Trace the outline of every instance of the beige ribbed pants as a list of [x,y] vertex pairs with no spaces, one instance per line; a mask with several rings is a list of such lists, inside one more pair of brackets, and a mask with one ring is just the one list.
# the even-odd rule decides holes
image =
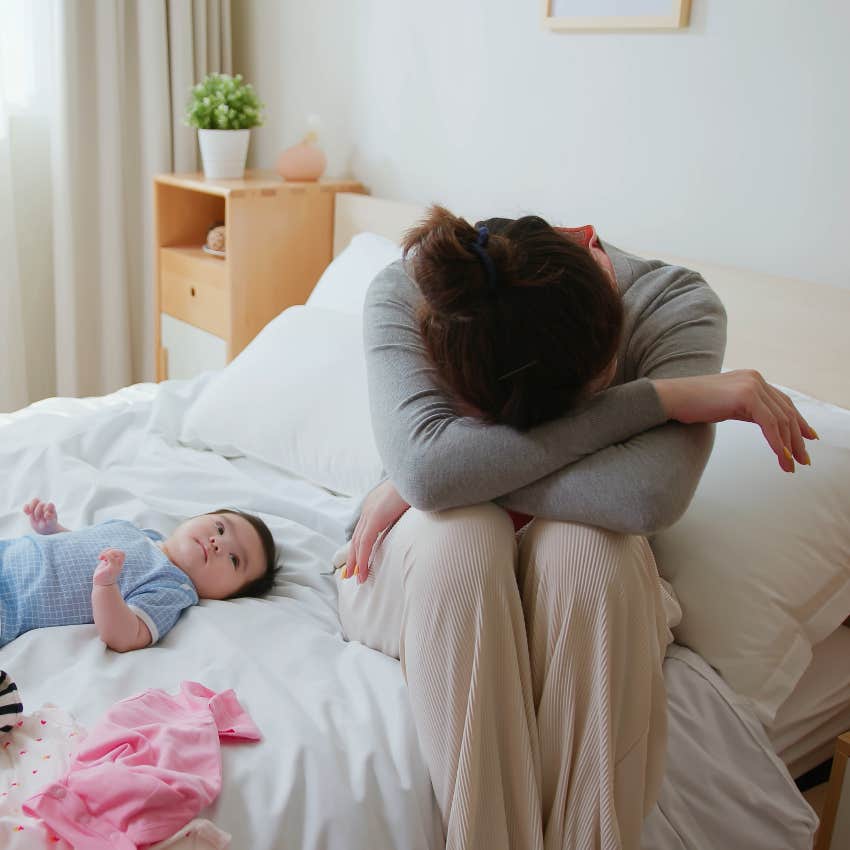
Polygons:
[[646,539],[582,525],[534,519],[517,537],[506,511],[490,503],[435,513],[408,510],[374,551],[369,579],[359,586],[354,578],[338,581],[340,617],[346,637],[399,659],[408,687],[415,724],[441,813],[448,850],[578,850],[638,848],[642,821],[654,802],[662,779],[666,736],[666,702],[661,666],[670,636],[653,556]]

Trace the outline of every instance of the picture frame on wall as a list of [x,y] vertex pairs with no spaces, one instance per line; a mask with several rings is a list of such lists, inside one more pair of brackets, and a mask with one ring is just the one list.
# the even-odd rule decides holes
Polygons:
[[543,0],[543,23],[546,28],[556,31],[652,30],[672,30],[688,27],[691,0]]

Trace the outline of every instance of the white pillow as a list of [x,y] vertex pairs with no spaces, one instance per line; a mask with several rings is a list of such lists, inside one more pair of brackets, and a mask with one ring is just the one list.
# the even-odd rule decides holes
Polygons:
[[288,471],[335,492],[360,497],[376,483],[383,469],[372,434],[360,316],[301,305],[290,307],[273,320],[226,368],[213,377],[186,413],[179,441],[196,448],[208,448],[226,457],[249,456]]
[[714,450],[689,509],[677,524],[653,538],[652,545],[661,574],[673,585],[683,609],[682,621],[674,631],[676,641],[693,649],[718,670],[734,691],[750,699],[761,721],[769,724],[812,660],[812,647],[833,632],[850,613],[850,412],[784,388],[821,439],[807,443],[812,466],[799,466],[794,475],[782,472],[756,424],[738,422],[719,423]]
[[373,233],[364,232],[355,236],[348,245],[328,266],[307,300],[307,305],[362,315],[367,288],[377,274],[388,265],[401,258],[402,250],[399,245],[384,237]]

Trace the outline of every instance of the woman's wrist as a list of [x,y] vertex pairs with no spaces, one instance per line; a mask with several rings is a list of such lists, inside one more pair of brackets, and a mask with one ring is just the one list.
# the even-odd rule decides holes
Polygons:
[[681,384],[680,379],[653,379],[651,382],[657,394],[663,410],[668,419],[676,419],[675,415],[678,390]]

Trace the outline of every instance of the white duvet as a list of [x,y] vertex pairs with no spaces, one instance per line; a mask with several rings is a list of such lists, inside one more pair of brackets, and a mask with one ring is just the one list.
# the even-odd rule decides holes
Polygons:
[[[210,377],[130,387],[102,399],[53,399],[0,419],[0,538],[28,532],[21,506],[35,495],[55,501],[62,524],[72,528],[117,516],[167,533],[184,517],[229,505],[261,514],[275,534],[283,565],[271,597],[203,603],[183,614],[176,627],[155,647],[122,655],[107,651],[91,625],[32,631],[0,650],[0,667],[15,676],[28,711],[53,702],[90,727],[111,704],[151,686],[175,691],[181,679],[194,679],[216,690],[233,688],[265,736],[260,745],[223,747],[223,790],[217,802],[200,814],[233,835],[233,850],[372,850],[376,848],[441,848],[440,819],[409,711],[408,697],[398,662],[358,644],[343,642],[336,611],[334,579],[325,575],[352,508],[351,501],[264,465],[178,446],[176,438],[183,415]],[[646,850],[771,848],[779,835],[788,850],[810,847],[815,817],[770,749],[760,724],[698,656],[676,647],[678,657],[664,666],[671,707],[669,767],[660,801],[643,830]]]
[[155,647],[122,655],[106,650],[91,625],[28,632],[0,650],[0,666],[14,675],[28,710],[52,701],[90,728],[112,703],[152,686],[174,691],[182,679],[194,679],[217,691],[232,687],[265,736],[260,745],[223,747],[223,790],[217,802],[202,814],[233,836],[234,850],[324,850],[390,847],[431,848],[442,845],[439,815],[419,748],[398,663],[358,644],[343,642],[337,617],[333,577],[321,575],[342,538],[351,502],[267,468],[177,446],[175,439],[182,413],[207,379],[130,387],[104,400],[53,400],[0,419],[0,537],[17,536],[30,530],[20,506],[35,495],[55,501],[62,524],[72,528],[118,516],[167,533],[181,518],[230,504],[260,514],[270,526],[282,553],[282,568],[273,595],[263,600],[206,601],[186,612],[172,631]]

